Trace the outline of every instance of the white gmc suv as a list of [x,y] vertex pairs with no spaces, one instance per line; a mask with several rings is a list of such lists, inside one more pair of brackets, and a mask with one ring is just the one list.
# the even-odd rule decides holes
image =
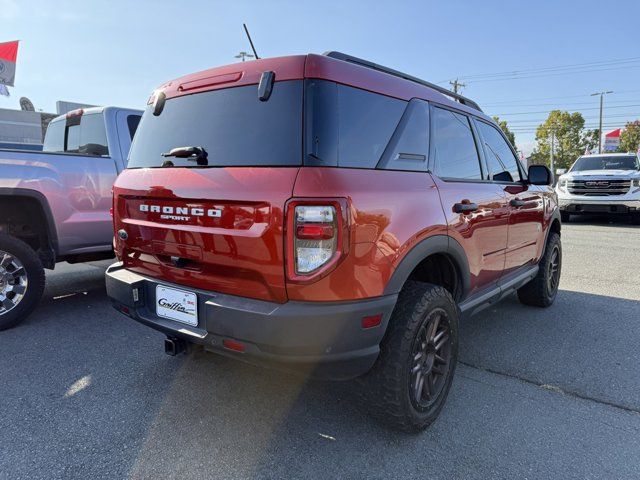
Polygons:
[[556,190],[563,223],[569,221],[571,215],[584,213],[629,214],[640,215],[640,160],[636,154],[628,153],[615,153],[580,156],[568,171],[559,177]]

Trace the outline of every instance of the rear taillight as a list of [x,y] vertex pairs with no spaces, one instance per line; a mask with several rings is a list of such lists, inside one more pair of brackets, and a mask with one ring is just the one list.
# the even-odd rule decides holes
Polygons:
[[347,222],[343,215],[342,201],[291,201],[288,206],[288,231],[287,238],[288,244],[287,267],[288,275],[291,280],[307,280],[325,272],[335,265],[344,252],[344,245],[349,243],[343,240],[347,226]]

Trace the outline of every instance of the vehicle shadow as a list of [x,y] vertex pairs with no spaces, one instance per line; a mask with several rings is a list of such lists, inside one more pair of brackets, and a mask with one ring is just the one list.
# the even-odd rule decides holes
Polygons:
[[[98,476],[108,464],[108,478],[178,478],[194,472],[223,478],[354,478],[363,476],[388,478],[391,471],[408,477],[424,475],[426,466],[415,459],[429,457],[428,471],[443,476],[461,477],[474,473],[481,458],[486,478],[504,455],[492,451],[509,449],[513,430],[524,429],[519,440],[542,456],[555,454],[557,443],[573,427],[573,436],[588,437],[580,423],[557,430],[566,413],[549,411],[539,400],[552,395],[556,402],[567,402],[562,395],[542,389],[519,391],[527,386],[512,377],[639,409],[640,380],[636,368],[640,363],[640,302],[563,290],[551,309],[524,308],[513,297],[461,325],[459,371],[442,415],[429,430],[417,436],[392,431],[373,420],[357,400],[356,382],[327,383],[252,366],[212,354],[197,352],[172,359],[162,352],[163,335],[114,312],[104,295],[100,270],[84,275],[60,272],[64,286],[51,284],[42,306],[25,325],[1,334],[0,379],[4,390],[0,418],[11,419],[0,432],[0,443],[7,450],[12,469],[22,463],[25,472],[80,477]],[[22,453],[37,445],[48,445],[45,451],[38,447],[37,463]],[[509,461],[517,468],[530,453],[515,452]],[[616,311],[616,329],[602,319]],[[586,448],[602,449],[595,435]],[[616,427],[615,433],[622,443],[631,441]],[[469,463],[470,448],[477,459]],[[89,293],[64,296],[81,290]]]
[[576,225],[589,225],[611,227],[625,227],[640,228],[640,214],[636,214],[635,216],[629,215],[607,215],[603,214],[597,215],[586,215],[572,215],[570,221],[564,223],[565,226]]

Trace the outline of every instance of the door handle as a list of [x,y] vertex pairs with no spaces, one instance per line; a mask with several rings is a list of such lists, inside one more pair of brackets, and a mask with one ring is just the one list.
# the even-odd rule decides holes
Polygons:
[[525,201],[517,198],[510,200],[510,205],[514,207],[521,207],[525,205]]
[[474,203],[466,202],[460,202],[462,203],[458,203],[454,204],[453,209],[455,213],[468,213],[473,212],[478,210],[478,205]]

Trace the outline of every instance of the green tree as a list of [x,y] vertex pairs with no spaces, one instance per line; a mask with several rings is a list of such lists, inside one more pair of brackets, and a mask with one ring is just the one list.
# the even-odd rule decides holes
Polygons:
[[594,148],[594,138],[597,146],[598,131],[589,131],[583,132],[585,121],[581,113],[577,112],[572,113],[558,110],[552,110],[546,121],[537,128],[536,133],[537,145],[532,155],[532,163],[549,165],[551,149],[552,133],[555,138],[554,147],[554,160],[556,168],[568,168],[579,156],[583,154],[586,148]]
[[515,149],[515,134],[509,130],[508,126],[507,121],[503,120],[500,120],[498,116],[492,116],[493,120],[497,123],[506,136],[509,141]]
[[620,137],[620,142],[619,151],[624,152],[637,152],[640,145],[640,120],[635,121],[627,123],[625,129],[621,132]]

